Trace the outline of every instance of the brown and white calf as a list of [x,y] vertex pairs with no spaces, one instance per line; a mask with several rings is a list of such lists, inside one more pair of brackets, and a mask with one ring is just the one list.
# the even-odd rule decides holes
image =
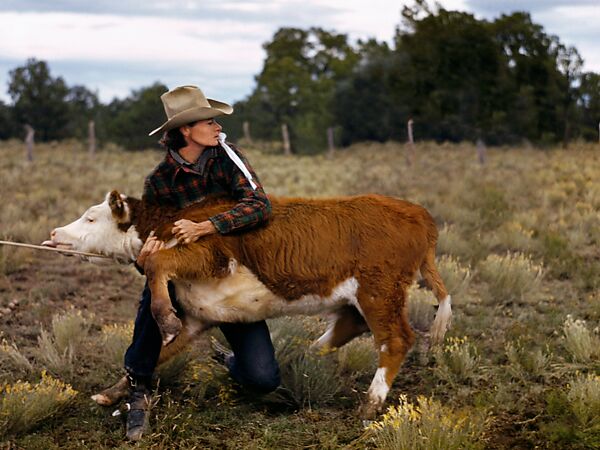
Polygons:
[[[191,244],[173,245],[150,256],[146,263],[146,273],[153,300],[170,305],[167,282],[174,282],[178,301],[184,312],[182,330],[172,344],[162,348],[161,361],[166,360],[202,331],[224,322],[250,322],[286,315],[327,313],[330,319],[327,331],[315,342],[318,347],[339,347],[368,330],[372,332],[379,358],[379,365],[369,389],[365,416],[373,415],[383,404],[393,380],[414,340],[414,334],[407,320],[407,291],[419,272],[438,300],[439,306],[431,331],[433,342],[442,341],[451,317],[451,300],[435,266],[436,227],[430,214],[422,207],[405,201],[377,195],[324,199],[272,199],[273,217],[266,226],[228,235],[211,235]],[[171,230],[173,222],[181,218],[200,222],[233,206],[233,202],[222,199],[209,199],[179,211],[156,207],[114,191],[108,194],[104,202],[90,208],[75,222],[54,230],[46,244],[106,255],[121,261],[134,261],[151,230],[163,241],[175,243]],[[99,403],[110,404],[123,381],[95,398]]]

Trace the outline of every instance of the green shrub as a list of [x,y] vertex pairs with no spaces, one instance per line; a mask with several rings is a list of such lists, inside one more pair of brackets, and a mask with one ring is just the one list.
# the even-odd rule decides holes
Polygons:
[[192,358],[189,351],[183,351],[162,364],[157,369],[157,374],[160,379],[161,386],[174,386],[181,382],[183,377],[187,371]]
[[465,383],[474,379],[478,368],[480,359],[474,346],[468,341],[467,337],[459,338],[451,337],[447,339],[447,344],[442,348],[436,350],[435,357],[436,365],[435,372],[438,377],[443,380],[450,383]]
[[[27,266],[31,258],[31,251],[28,250],[11,248],[4,246],[0,246],[0,275],[8,275],[17,271]],[[9,237],[1,239],[4,240],[11,240]]]
[[270,322],[271,333],[276,350],[276,357],[280,365],[281,377],[281,387],[278,392],[283,399],[292,404],[299,407],[310,407],[315,404],[326,403],[332,400],[341,387],[340,370],[334,357],[313,351],[310,346],[322,330],[321,324],[317,319],[309,317],[279,318]]
[[455,257],[449,256],[442,256],[437,263],[438,269],[445,286],[452,298],[453,303],[459,303],[464,300],[468,290],[471,278],[471,271],[469,267],[461,266],[459,262]]
[[425,289],[420,289],[414,284],[409,288],[408,297],[409,321],[412,327],[417,330],[425,332],[429,330],[433,322],[436,310],[435,309],[437,302],[432,292]]
[[86,340],[91,323],[80,311],[73,310],[63,314],[57,314],[53,316],[51,326],[51,331],[47,331],[42,328],[38,340],[38,347],[35,353],[36,359],[42,363],[49,371],[56,375],[64,378],[71,379],[74,375],[76,366],[80,363],[77,359],[77,353],[82,343]]
[[508,361],[508,369],[512,376],[521,380],[526,380],[532,377],[537,378],[546,374],[550,364],[551,356],[548,352],[543,352],[540,348],[532,349],[528,349],[524,347],[521,341],[517,340],[514,344],[510,342],[505,345],[505,351]]
[[9,344],[4,338],[0,344],[0,361],[2,369],[9,368],[22,374],[29,374],[33,372],[34,368],[29,360],[19,349],[15,343]]
[[133,332],[133,322],[129,322],[125,324],[115,324],[105,325],[101,328],[103,347],[102,345],[103,358],[111,367],[121,369],[123,364],[123,358],[126,350],[131,343]]
[[533,230],[526,229],[518,222],[514,221],[510,221],[503,224],[492,234],[491,241],[492,246],[496,247],[501,250],[511,251],[530,252],[534,249]]
[[406,395],[400,395],[400,403],[396,406],[390,406],[380,421],[374,422],[368,426],[366,434],[367,438],[376,448],[385,449],[410,450],[431,450],[476,449],[483,448],[482,438],[485,422],[478,415],[470,415],[463,411],[454,411],[443,406],[436,400],[419,396],[416,405],[408,401]]
[[439,230],[439,234],[437,244],[437,251],[442,254],[451,255],[464,260],[468,260],[470,257],[472,249],[472,244],[463,238],[459,231],[458,232],[457,227],[446,224]]
[[187,392],[191,395],[193,400],[202,401],[205,399],[207,391],[210,387],[220,387],[223,380],[226,380],[225,368],[216,362],[211,358],[205,358],[201,360],[190,361],[189,366],[191,384]]
[[511,216],[510,203],[506,200],[504,191],[492,184],[478,184],[474,182],[470,182],[465,185],[462,195],[462,200],[464,207],[468,210],[477,212],[479,220],[478,219],[477,228],[488,230],[497,228]]
[[600,376],[595,374],[583,375],[580,374],[570,383],[567,395],[571,408],[580,425],[585,429],[593,429],[600,434]]
[[377,366],[377,354],[375,350],[372,337],[360,337],[354,339],[350,342],[342,347],[337,352],[339,368],[343,373],[352,375],[373,374]]
[[58,314],[53,316],[51,324],[51,328],[53,340],[59,352],[63,352],[70,348],[74,354],[78,349],[88,335],[91,325],[91,317],[85,317],[79,310],[72,310],[62,314]]
[[343,383],[337,362],[329,355],[318,355],[304,347],[304,353],[296,356],[280,366],[281,374],[281,387],[278,393],[290,403],[301,408],[310,408],[315,405],[331,402],[342,387]]
[[37,384],[21,381],[11,384],[0,385],[0,437],[27,432],[48,418],[56,414],[70,404],[76,395],[71,386],[51,377],[43,371],[41,381]]
[[581,320],[574,320],[569,314],[563,326],[564,338],[564,345],[572,357],[577,362],[588,362],[593,359],[597,359],[600,355],[600,338],[592,333],[587,327],[585,321]]
[[508,253],[504,256],[492,254],[479,264],[478,269],[478,273],[482,280],[486,282],[488,286],[488,290],[485,296],[487,303],[510,303],[516,301],[522,301],[530,294],[539,290],[543,274],[543,270],[541,266],[534,263],[529,256],[518,253],[513,254]]

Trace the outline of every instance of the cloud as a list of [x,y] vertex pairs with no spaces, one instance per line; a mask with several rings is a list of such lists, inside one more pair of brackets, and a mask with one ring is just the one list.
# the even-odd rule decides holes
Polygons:
[[[238,70],[248,70],[248,60],[260,58],[262,49],[255,42],[269,35],[267,30],[254,24],[240,24],[229,20],[213,21],[206,20],[201,23],[195,20],[88,15],[68,13],[0,13],[0,22],[11,26],[0,28],[0,55],[6,58],[22,58],[26,56],[55,60],[109,61],[118,62],[160,61],[166,64],[178,63],[182,65],[223,64],[230,64]],[[233,27],[237,30],[234,34],[228,31]]]
[[254,74],[260,71],[264,53],[260,44],[270,38],[271,30],[258,24],[243,24],[227,20],[205,20],[200,23],[196,20],[152,17],[133,17],[63,13],[6,13],[0,13],[0,23],[11,25],[0,29],[0,54],[3,61],[0,65],[1,75],[7,74],[8,70],[23,64],[29,56],[48,61],[55,75],[63,75],[69,84],[86,84],[90,89],[99,89],[101,98],[106,101],[115,96],[126,96],[131,89],[150,84],[158,79],[169,85],[197,83],[210,93],[212,86],[217,91],[213,94],[227,101],[238,100],[249,94]]
[[333,17],[339,9],[334,5],[329,5],[324,2],[311,2],[300,0],[222,0],[218,2],[208,2],[204,0],[150,0],[138,1],[116,0],[98,0],[92,1],[70,0],[49,1],[45,0],[4,0],[0,5],[0,11],[9,12],[20,12],[25,11],[39,13],[69,13],[137,17],[153,17],[210,20],[239,21],[255,23],[275,23],[292,20],[309,27],[316,17]]
[[599,0],[530,0],[526,1],[518,0],[465,0],[465,4],[468,9],[487,16],[491,15],[498,16],[502,13],[507,14],[516,11],[528,11],[532,13],[553,10],[560,7],[597,6]]
[[[8,70],[24,63],[27,58],[33,57],[47,61],[55,75],[63,75],[70,84],[83,84],[98,91],[103,101],[127,95],[131,89],[147,85],[158,79],[169,85],[197,83],[209,92],[207,86],[216,88],[210,95],[229,101],[242,99],[251,92],[254,76],[260,72],[264,58],[263,43],[268,42],[279,27],[286,26],[302,27],[317,26],[350,34],[352,39],[373,37],[390,41],[400,17],[400,5],[390,8],[388,0],[371,0],[372,14],[364,14],[363,0],[315,0],[311,2],[295,0],[266,2],[258,1],[222,1],[216,6],[207,7],[205,2],[177,2],[177,9],[169,3],[153,0],[137,3],[141,8],[135,9],[129,1],[102,0],[95,2],[67,1],[46,2],[27,0],[3,1],[0,7],[0,42],[0,83],[6,84]],[[159,13],[168,3],[170,13],[166,16]]]

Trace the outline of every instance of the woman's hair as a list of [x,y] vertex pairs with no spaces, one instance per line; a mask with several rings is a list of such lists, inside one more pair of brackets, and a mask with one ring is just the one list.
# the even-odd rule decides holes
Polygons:
[[187,145],[184,137],[178,127],[165,132],[159,142],[163,147],[177,151]]

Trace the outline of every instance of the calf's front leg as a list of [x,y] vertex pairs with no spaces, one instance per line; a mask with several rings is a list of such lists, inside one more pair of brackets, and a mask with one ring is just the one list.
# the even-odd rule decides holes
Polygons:
[[151,294],[151,311],[161,333],[163,347],[168,345],[180,334],[182,327],[182,321],[175,315],[176,311],[172,304],[168,290],[168,285],[169,277],[166,271],[161,268],[161,262],[160,253],[166,252],[160,252],[150,255],[146,263],[146,274]]

